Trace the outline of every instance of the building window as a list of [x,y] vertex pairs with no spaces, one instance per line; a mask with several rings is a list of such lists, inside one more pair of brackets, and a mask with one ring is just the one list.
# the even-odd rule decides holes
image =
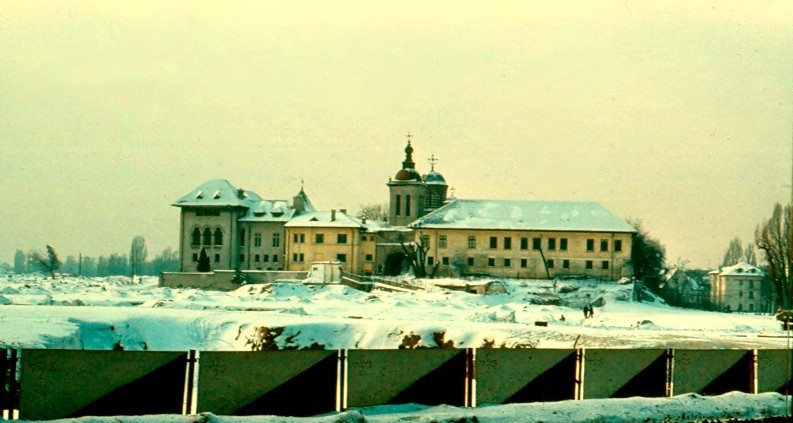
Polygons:
[[566,259],[564,260],[563,261],[563,268],[568,269],[569,269],[570,265],[570,261]]
[[495,265],[495,259],[493,258],[488,258],[488,267],[494,267]]
[[256,263],[260,262],[260,255],[258,254],[257,253],[254,257],[254,262]]
[[191,236],[191,244],[194,248],[201,245],[201,234],[200,230],[197,227],[193,229]]
[[749,281],[748,283],[749,285],[748,284],[749,289],[754,289],[754,281]]
[[401,195],[396,195],[395,200],[395,214],[396,216],[400,216],[401,214]]
[[506,267],[511,267],[511,259],[507,258],[505,258],[503,262],[503,266]]
[[556,248],[556,239],[554,238],[548,238],[548,250],[555,250]]
[[491,249],[496,249],[497,247],[497,237],[490,237],[490,241],[489,245]]
[[562,251],[566,251],[568,248],[568,239],[566,238],[560,238],[560,242],[559,249]]
[[347,242],[347,234],[337,234],[337,243],[340,244],[346,244]]
[[622,240],[614,240],[614,251],[617,252],[621,252],[622,250]]
[[365,257],[365,261],[370,262],[374,261],[373,260],[373,255],[371,254],[366,254]]
[[552,259],[550,259],[546,261],[546,267],[550,269],[553,268],[554,268],[554,260]]
[[748,299],[754,299],[754,291],[748,291]]
[[434,258],[433,256],[429,256],[428,255],[427,260],[428,265],[434,265]]
[[586,250],[589,251],[594,251],[594,239],[587,239],[586,244]]
[[301,263],[304,262],[304,254],[302,253],[300,253],[298,258]]
[[269,255],[265,254],[264,256],[263,254],[263,262],[267,263],[268,261],[269,263]]
[[299,242],[301,243],[305,243],[305,234],[301,233],[300,235],[299,233]]
[[445,235],[440,235],[439,240],[439,247],[442,248],[446,248],[447,246],[447,236]]
[[520,249],[523,250],[527,250],[528,248],[528,238],[524,237],[520,238]]
[[192,256],[192,261],[194,262],[198,262],[198,255],[197,253],[193,253]]
[[343,263],[346,263],[346,254],[341,254],[341,253],[336,255],[336,260]]
[[245,246],[246,233],[244,229],[241,229],[240,232],[240,243],[239,241],[240,246]]
[[222,232],[220,228],[215,229],[213,239],[214,237],[214,245],[217,246],[221,246],[223,242],[223,236]]
[[280,247],[280,234],[278,233],[273,233],[272,242],[272,247]]
[[446,266],[448,266],[450,262],[449,257],[442,257],[442,264]]
[[315,243],[318,244],[323,244],[324,242],[324,234],[318,234],[315,234]]
[[274,255],[272,256],[273,260],[272,259],[273,263],[277,263],[278,261],[278,255]]
[[298,255],[297,253],[293,253],[293,262],[298,262]]
[[604,260],[601,265],[602,269],[607,270],[605,269],[609,269],[609,261]]
[[601,240],[600,245],[600,251],[608,251],[608,240]]
[[504,249],[509,250],[511,249],[511,237],[504,237]]
[[472,257],[468,257],[467,260],[467,266],[474,266],[474,258]]
[[203,245],[206,246],[210,246],[211,244],[212,233],[210,229],[209,228],[205,228],[203,232]]
[[533,250],[540,250],[541,248],[541,238],[533,238],[532,241],[532,246]]
[[294,233],[293,236],[293,243],[298,243],[299,238],[299,234],[298,233]]
[[423,246],[429,248],[430,244],[430,239],[429,235],[423,235],[420,237],[420,241],[422,245]]
[[214,260],[216,263],[220,262],[220,255],[221,254],[217,253],[214,256]]
[[405,195],[405,216],[410,216],[411,214],[411,196],[409,195]]
[[474,236],[468,236],[468,248],[476,248],[476,237]]
[[261,233],[254,233],[254,247],[261,247],[262,242],[262,238]]
[[591,260],[586,260],[585,268],[588,269],[593,269],[593,261]]
[[754,311],[754,304],[749,304],[749,311],[752,312]]
[[239,256],[239,260],[242,264],[245,260],[245,256],[244,254],[240,254]]
[[527,259],[521,259],[520,262],[520,267],[522,268],[526,268],[527,266]]

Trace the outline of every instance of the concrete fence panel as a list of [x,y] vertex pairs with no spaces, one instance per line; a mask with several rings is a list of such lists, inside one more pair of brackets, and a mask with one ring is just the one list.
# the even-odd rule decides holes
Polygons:
[[790,361],[793,357],[790,351],[786,350],[758,350],[758,360],[757,364],[758,368],[758,393],[771,392],[776,392],[784,394],[786,391],[786,382],[790,385],[789,372]]
[[466,364],[465,349],[417,349],[415,350],[349,350],[347,357],[347,388],[348,392],[347,403],[349,407],[360,407],[389,404],[418,403],[429,405],[445,404],[459,406],[466,405]]
[[667,351],[659,349],[628,350],[586,349],[584,353],[583,368],[584,368],[583,397],[587,399],[604,398],[625,398],[634,396],[653,397],[662,397],[666,396],[667,372]]
[[181,414],[185,386],[186,352],[52,350],[22,350],[21,364],[20,419],[40,420],[87,416],[162,414]]
[[476,404],[496,404],[566,400],[574,399],[576,382],[576,351],[564,349],[476,349]]
[[201,352],[199,358],[199,376],[197,406],[198,412],[210,412],[222,415],[261,415],[272,414],[290,416],[307,416],[334,411],[336,407],[337,369],[337,351],[303,351],[225,352]]
[[753,356],[752,351],[740,350],[673,350],[674,358],[673,396],[688,393],[696,393],[706,395],[718,395],[733,391],[751,393],[753,386]]

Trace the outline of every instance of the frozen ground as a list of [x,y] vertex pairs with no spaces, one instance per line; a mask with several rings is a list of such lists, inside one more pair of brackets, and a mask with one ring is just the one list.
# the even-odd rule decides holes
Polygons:
[[[440,332],[444,343],[453,342],[455,347],[507,347],[570,348],[574,346],[620,348],[787,348],[787,339],[772,315],[730,314],[673,308],[660,303],[630,302],[632,285],[599,284],[588,281],[565,281],[554,288],[549,281],[506,280],[507,294],[476,295],[429,286],[427,291],[364,293],[341,285],[309,286],[298,284],[247,285],[231,293],[157,287],[157,278],[149,277],[133,281],[125,277],[48,279],[41,275],[0,275],[0,346],[39,348],[157,350],[239,350],[317,347],[376,349],[398,349],[409,335],[420,335],[419,346],[435,347]],[[752,395],[733,393],[715,397],[684,395],[668,399],[643,399],[566,401],[555,403],[502,405],[472,409],[410,405],[371,408],[306,419],[224,417],[207,414],[199,416],[156,416],[113,418],[85,418],[68,420],[86,422],[192,422],[313,421],[317,422],[476,421],[614,422],[697,421],[727,419],[755,419],[786,414],[786,398],[777,394]],[[599,304],[592,319],[584,319],[581,307],[588,302]],[[262,327],[275,336],[263,342],[255,335]],[[537,321],[549,322],[547,327],[534,326]],[[446,279],[444,284],[465,283]]]
[[[0,345],[33,348],[110,349],[117,345],[129,350],[249,350],[255,348],[299,348],[322,346],[327,349],[397,349],[408,335],[420,335],[419,346],[435,347],[435,333],[443,333],[444,342],[453,342],[455,347],[509,347],[572,348],[578,340],[579,347],[638,348],[785,348],[787,342],[778,322],[768,315],[711,312],[674,308],[662,304],[630,302],[632,285],[600,284],[584,281],[561,282],[555,290],[548,281],[506,280],[507,294],[479,295],[430,287],[427,292],[361,292],[342,285],[312,286],[297,284],[246,285],[231,293],[157,287],[157,278],[148,277],[132,282],[127,277],[51,279],[32,275],[2,275],[0,285]],[[263,344],[251,341],[262,326],[279,335]],[[586,302],[605,303],[596,309],[594,318],[584,319],[581,308]],[[549,322],[547,327],[534,326],[537,321]]]

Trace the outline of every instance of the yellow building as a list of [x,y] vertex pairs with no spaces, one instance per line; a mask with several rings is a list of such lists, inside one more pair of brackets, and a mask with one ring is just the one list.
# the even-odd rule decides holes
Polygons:
[[456,200],[408,225],[415,230],[415,239],[428,247],[427,264],[431,266],[438,263],[441,274],[459,275],[480,274],[501,277],[524,278],[552,278],[563,275],[585,276],[607,280],[615,280],[633,275],[630,264],[632,237],[637,230],[596,202],[574,202],[519,200]]
[[744,262],[731,266],[725,267],[718,271],[710,272],[709,276],[711,285],[710,290],[710,301],[718,310],[725,311],[762,312],[764,304],[762,297],[761,282],[763,278],[763,270]]
[[294,271],[309,270],[312,262],[331,261],[340,261],[343,272],[370,275],[375,273],[376,234],[372,230],[380,225],[376,222],[370,222],[348,215],[345,209],[337,210],[308,212],[292,218],[285,226],[287,243],[285,254],[287,269]]

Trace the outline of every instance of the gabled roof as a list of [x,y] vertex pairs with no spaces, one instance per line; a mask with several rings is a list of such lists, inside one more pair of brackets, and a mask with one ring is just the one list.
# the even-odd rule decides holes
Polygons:
[[253,222],[287,222],[295,214],[295,210],[289,206],[287,202],[283,200],[260,200],[262,201],[253,202],[245,215],[238,221]]
[[742,262],[735,265],[722,268],[720,274],[721,275],[730,275],[755,276],[762,276],[763,274],[762,270],[746,262]]
[[333,220],[333,211],[315,211],[304,213],[298,216],[294,216],[289,222],[285,224],[285,227],[317,227],[340,228],[362,228],[366,226],[362,224],[360,219],[350,216],[340,211],[335,211],[335,220]]
[[596,202],[549,201],[535,200],[456,200],[438,209],[409,225],[414,228],[529,230],[591,232],[612,232],[635,233],[636,229],[631,226],[623,219]]
[[178,207],[206,206],[215,207],[250,207],[253,202],[261,201],[261,197],[254,192],[241,190],[237,188],[227,180],[223,179],[209,180],[193,190],[176,201],[172,205]]

